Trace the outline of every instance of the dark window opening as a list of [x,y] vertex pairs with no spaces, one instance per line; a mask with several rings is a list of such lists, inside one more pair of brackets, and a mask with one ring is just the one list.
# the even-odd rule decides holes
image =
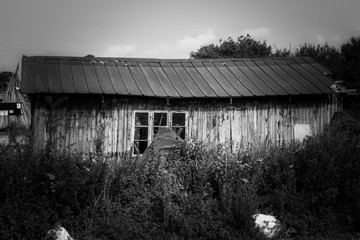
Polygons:
[[144,152],[148,146],[148,132],[149,124],[148,117],[148,113],[135,113],[135,123],[134,142],[134,147],[133,154],[140,154],[144,153]]
[[185,139],[185,129],[186,131],[185,124],[185,113],[173,113],[172,116],[172,129],[179,135],[181,139]]
[[156,113],[155,111],[154,116],[154,123],[153,134],[154,134],[153,136],[155,137],[157,133],[160,126],[167,126],[167,113]]

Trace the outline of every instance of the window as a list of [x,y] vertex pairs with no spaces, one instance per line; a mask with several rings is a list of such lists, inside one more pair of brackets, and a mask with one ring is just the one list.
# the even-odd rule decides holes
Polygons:
[[185,113],[172,113],[172,129],[183,139],[185,139]]
[[149,125],[148,113],[136,113],[135,116],[135,122],[134,141],[134,154],[138,154],[144,152],[148,145],[149,135],[148,133]]
[[156,135],[160,126],[167,126],[167,113],[163,112],[154,112],[154,113],[153,136],[157,136]]
[[150,143],[155,137],[160,127],[169,127],[173,129],[177,133],[181,139],[185,139],[186,135],[186,126],[187,112],[157,111],[135,111],[135,119],[133,141],[134,145],[133,150],[133,154],[142,154],[146,149]]

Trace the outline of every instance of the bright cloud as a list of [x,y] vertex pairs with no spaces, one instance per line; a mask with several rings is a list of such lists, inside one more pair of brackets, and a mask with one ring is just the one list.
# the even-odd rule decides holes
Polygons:
[[210,28],[207,32],[194,36],[187,35],[180,39],[172,43],[161,43],[152,47],[145,49],[139,46],[133,45],[116,45],[110,46],[103,52],[103,56],[108,57],[131,57],[154,58],[189,58],[189,53],[198,49],[203,45],[208,44],[212,42],[217,38],[213,31]]
[[201,45],[209,44],[209,43],[213,42],[216,38],[216,36],[210,28],[205,34],[201,34],[194,37],[186,36],[182,39],[178,40],[175,45],[175,47],[179,50],[186,51],[188,52],[197,50]]
[[104,52],[103,55],[106,57],[132,57],[132,55],[137,48],[136,46],[132,45],[111,45],[113,46],[109,46]]
[[331,37],[333,41],[338,42],[342,42],[343,41],[341,37],[339,36],[341,35],[334,35]]
[[186,36],[178,40],[174,43],[163,43],[146,50],[140,51],[136,54],[140,57],[159,58],[189,58],[189,53],[198,49],[203,45],[208,44],[212,42],[216,39],[216,36],[210,28],[206,33],[200,34],[196,36],[190,36],[186,35]]
[[321,35],[316,35],[316,39],[318,44],[322,44],[326,42],[324,37]]

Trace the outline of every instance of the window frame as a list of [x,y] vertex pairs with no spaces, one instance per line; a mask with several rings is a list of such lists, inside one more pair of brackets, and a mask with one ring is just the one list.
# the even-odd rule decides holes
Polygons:
[[188,118],[189,114],[188,111],[180,110],[134,110],[133,113],[132,121],[131,136],[131,148],[130,150],[133,156],[138,156],[143,154],[138,154],[134,153],[135,141],[134,136],[135,138],[136,120],[136,114],[139,113],[147,113],[148,115],[148,137],[147,141],[148,143],[147,147],[150,147],[149,146],[154,139],[155,136],[154,131],[154,114],[157,113],[166,113],[167,115],[167,123],[164,127],[168,127],[172,129],[173,128],[172,123],[173,119],[173,115],[174,113],[178,113],[185,114],[185,123],[184,127],[185,129],[184,140],[187,139],[188,135]]
[[[142,125],[138,126],[136,124],[136,112],[134,113],[132,129],[132,140],[131,151],[133,155],[139,155],[135,153],[134,154],[135,144],[135,135],[136,129],[137,127],[141,128],[142,126]],[[148,115],[147,118],[147,125],[143,125],[144,127],[146,126],[147,128],[147,137],[146,141],[147,143],[147,147],[148,147],[150,143],[149,142],[150,123],[150,117],[148,112],[144,111],[139,111],[138,113],[146,113]],[[145,140],[137,139],[137,141],[141,141],[145,142]]]

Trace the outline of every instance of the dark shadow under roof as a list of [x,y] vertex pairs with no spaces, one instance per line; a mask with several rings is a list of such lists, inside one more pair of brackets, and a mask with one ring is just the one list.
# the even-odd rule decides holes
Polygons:
[[31,94],[36,93],[99,94],[114,94],[132,96],[165,97],[176,98],[235,97],[291,95],[320,94],[333,93],[331,87],[334,83],[332,79],[328,77],[329,71],[310,58],[280,58],[250,59],[164,59],[106,58],[80,57],[22,56],[22,92]]

